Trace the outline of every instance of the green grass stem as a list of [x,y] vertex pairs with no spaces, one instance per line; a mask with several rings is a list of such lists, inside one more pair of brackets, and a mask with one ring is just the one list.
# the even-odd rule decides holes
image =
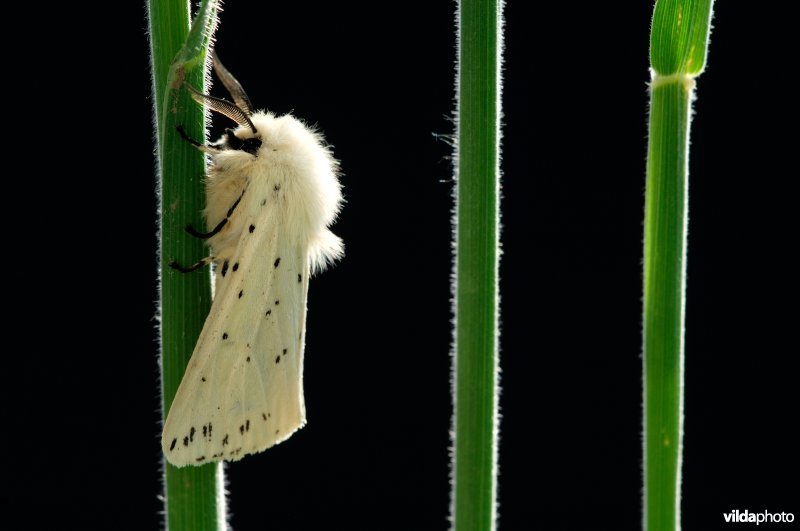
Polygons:
[[[205,117],[203,108],[190,99],[182,84],[184,80],[200,90],[204,87],[206,49],[217,18],[217,1],[203,1],[190,32],[188,4],[185,0],[148,0],[148,10],[158,164],[159,224],[161,376],[163,415],[168,412],[210,307],[210,280],[207,273],[179,274],[166,265],[173,259],[184,264],[194,263],[208,252],[202,242],[189,236],[183,229],[188,222],[199,228],[205,225],[200,214],[204,206],[203,178],[205,167],[203,154],[181,139],[175,128],[182,124],[191,137],[205,139]],[[177,469],[165,462],[164,474],[166,526],[171,531],[214,531],[226,527],[222,466],[215,464]]]
[[499,154],[500,78],[502,39],[502,2],[495,0],[460,0],[458,10],[458,78],[456,167],[457,177],[455,232],[456,244],[455,287],[454,422],[453,488],[451,514],[454,530],[494,530],[496,518],[498,406],[498,324]]
[[674,531],[680,528],[680,496],[683,420],[684,345],[686,246],[688,211],[688,158],[691,105],[696,77],[704,69],[710,24],[712,0],[658,0],[655,7],[651,37],[651,63],[652,71],[645,211],[643,341],[644,441],[644,504],[643,526],[646,531]]

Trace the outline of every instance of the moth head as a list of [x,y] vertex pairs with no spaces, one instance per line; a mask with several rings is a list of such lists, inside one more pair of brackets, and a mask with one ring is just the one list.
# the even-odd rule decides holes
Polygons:
[[233,129],[228,128],[220,141],[215,146],[222,149],[228,149],[242,151],[251,154],[255,156],[262,145],[262,141],[258,132],[253,135],[249,129],[239,129],[239,137]]
[[233,102],[207,95],[200,92],[188,85],[186,85],[193,99],[199,103],[204,104],[211,110],[229,118],[240,126],[236,131],[228,128],[222,138],[215,146],[220,149],[230,149],[242,151],[255,155],[261,146],[262,142],[260,133],[252,122],[251,117],[254,113],[252,105],[242,86],[222,64],[217,56],[216,52],[212,52],[213,67],[217,76],[231,95]]

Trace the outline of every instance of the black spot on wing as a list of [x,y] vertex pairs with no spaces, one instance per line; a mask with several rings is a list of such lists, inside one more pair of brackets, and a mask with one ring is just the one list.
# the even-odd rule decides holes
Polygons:
[[274,263],[274,267],[276,268],[280,265],[281,259],[279,256],[275,261]]
[[299,284],[302,280],[302,275],[300,274],[298,274],[298,282]]
[[229,438],[228,434],[226,434],[222,441],[222,444],[223,446],[228,445],[229,439]]
[[280,301],[279,300],[275,300],[275,304],[274,302],[275,305],[279,305]]
[[194,427],[191,427],[190,431],[189,440],[191,442],[193,442],[193,438],[196,430],[195,429]]
[[224,334],[223,332],[222,338],[223,340],[227,340],[229,336],[228,335],[226,331]]
[[183,444],[184,446],[188,446],[189,444],[189,437],[187,436],[185,436],[183,440]]
[[252,233],[253,233],[255,229],[255,225],[251,224],[249,227],[249,232]]
[[278,364],[280,361],[280,355],[278,355],[275,360],[275,364]]
[[222,277],[225,277],[226,274],[229,266],[229,261],[227,260],[225,260],[223,264],[222,270],[221,273]]
[[[174,450],[175,447],[177,442],[177,438],[174,438],[171,443],[170,447],[170,451]],[[265,419],[266,421],[266,416]]]
[[242,298],[243,294],[243,290],[240,290],[239,295],[238,293],[238,298]]
[[271,315],[272,310],[270,309],[269,308],[266,312],[265,316],[267,316]]
[[239,266],[239,263],[237,262],[233,265],[232,269],[234,272],[238,270]]

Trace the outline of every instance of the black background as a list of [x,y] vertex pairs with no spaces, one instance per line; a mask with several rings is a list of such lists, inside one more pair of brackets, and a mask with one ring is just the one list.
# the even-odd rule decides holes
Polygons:
[[[318,123],[341,162],[347,203],[334,231],[346,241],[346,258],[311,282],[305,379],[309,425],[276,448],[226,467],[233,529],[446,529],[449,502],[451,193],[454,185],[447,136],[453,132],[454,2],[357,3],[317,2],[248,2],[229,0],[217,36],[218,52],[258,106]],[[650,2],[535,3],[511,1],[507,7],[503,145],[502,372],[499,507],[501,529],[636,529],[640,527],[641,265]],[[6,454],[13,466],[2,497],[35,528],[49,518],[85,529],[157,529],[161,523],[156,307],[156,205],[145,9],[135,4],[117,7],[108,24],[82,19],[60,52],[61,90],[71,96],[52,102],[72,139],[39,156],[37,164],[65,177],[49,200],[65,205],[49,223],[70,228],[46,233],[68,249],[62,260],[45,262],[49,285],[66,285],[45,309],[58,314],[58,331],[42,333],[11,386],[15,397],[6,408],[27,446]],[[796,325],[796,184],[793,82],[789,16],[721,1],[715,14],[708,68],[699,79],[692,136],[686,351],[686,414],[682,504],[684,529],[723,528],[722,513],[734,510],[798,512]]]

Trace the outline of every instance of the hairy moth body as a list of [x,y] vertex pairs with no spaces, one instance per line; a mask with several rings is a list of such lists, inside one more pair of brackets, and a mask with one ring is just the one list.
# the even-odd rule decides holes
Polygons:
[[337,165],[321,136],[290,115],[278,116],[262,111],[253,111],[240,85],[214,57],[214,69],[233,97],[235,104],[191,91],[195,98],[240,124],[209,146],[195,145],[210,154],[211,163],[206,180],[207,207],[204,212],[209,233],[191,232],[206,239],[212,254],[192,268],[175,267],[188,272],[209,261],[215,265],[216,283],[212,306],[166,420],[161,438],[166,459],[175,466],[198,465],[211,461],[236,460],[278,444],[306,423],[302,383],[306,305],[309,276],[343,254],[342,241],[328,230],[343,202],[337,175]]

